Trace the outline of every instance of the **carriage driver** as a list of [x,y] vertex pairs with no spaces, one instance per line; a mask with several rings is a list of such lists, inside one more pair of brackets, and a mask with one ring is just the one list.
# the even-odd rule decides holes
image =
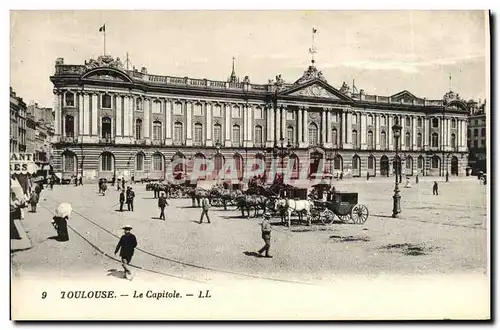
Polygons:
[[272,258],[272,257],[269,253],[270,245],[271,233],[272,227],[271,229],[270,218],[271,218],[270,214],[266,212],[264,215],[264,220],[261,225],[262,235],[262,239],[264,240],[265,244],[258,252],[260,257],[265,250],[265,257],[268,258]]

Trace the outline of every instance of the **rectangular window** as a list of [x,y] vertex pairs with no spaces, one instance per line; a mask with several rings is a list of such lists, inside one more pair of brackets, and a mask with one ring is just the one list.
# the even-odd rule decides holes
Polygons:
[[405,125],[408,127],[411,126],[411,119],[410,117],[406,117],[405,121]]
[[486,135],[486,129],[485,128],[481,128],[481,137],[485,137]]
[[136,170],[139,171],[143,171],[143,161],[144,159],[142,155],[138,155],[136,158]]
[[178,102],[177,101],[174,105],[174,112],[173,110],[174,115],[181,115],[183,114],[182,107],[182,103]]
[[291,110],[287,110],[286,117],[287,120],[294,120],[294,112]]
[[195,125],[194,130],[194,142],[198,144],[202,144],[201,143],[203,139],[203,131],[202,126],[198,124],[199,125]]
[[478,129],[474,129],[474,137],[477,137],[478,135]]
[[255,142],[258,144],[262,143],[263,140],[262,135],[262,128],[259,126],[255,128]]
[[214,140],[215,142],[219,141],[219,143],[222,143],[221,130],[221,126],[217,124],[214,127]]
[[239,145],[240,141],[240,128],[238,126],[234,126],[232,131],[233,135],[232,136],[232,140],[233,144],[238,145]]
[[154,155],[153,158],[153,171],[162,171],[162,161],[163,161],[162,157],[158,155]]
[[474,148],[478,148],[478,141],[476,140],[473,141]]
[[254,118],[257,119],[261,119],[263,118],[262,113],[262,109],[259,107],[257,107],[254,111]]
[[76,158],[71,156],[65,155],[64,156],[64,170],[70,172],[74,171],[75,165],[74,161],[75,159]]
[[154,101],[152,107],[152,113],[156,113],[158,114],[162,113],[161,102],[157,101]]
[[287,139],[286,143],[288,143],[288,141],[291,143],[295,142],[294,141],[294,129],[291,127],[290,126],[287,130]]
[[111,95],[107,94],[102,94],[101,97],[101,108],[106,109],[111,109]]
[[175,125],[174,128],[174,142],[179,143],[183,142],[182,141],[182,126],[180,125]]
[[239,118],[241,117],[240,108],[237,106],[236,106],[232,108],[232,118]]
[[75,105],[75,95],[72,93],[66,93],[65,96],[65,105],[68,107],[74,107]]
[[161,125],[157,124],[153,124],[153,140],[158,141],[162,140],[161,139],[162,134],[161,133]]
[[433,148],[437,148],[438,146],[438,134],[434,133],[432,136],[432,146]]
[[369,157],[368,160],[368,169],[372,170],[374,167],[374,159],[373,157]]
[[202,105],[200,104],[196,104],[194,107],[194,116],[203,116]]
[[216,117],[221,117],[221,106],[219,105],[215,105],[213,108],[213,116]]

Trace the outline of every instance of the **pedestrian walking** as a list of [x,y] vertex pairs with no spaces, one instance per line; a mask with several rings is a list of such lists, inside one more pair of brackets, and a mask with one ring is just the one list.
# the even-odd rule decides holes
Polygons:
[[438,195],[438,185],[437,181],[434,181],[433,188],[433,195]]
[[122,183],[122,189],[125,190],[125,180],[123,176],[122,177],[121,179]]
[[36,208],[38,201],[39,203],[39,197],[38,195],[34,190],[31,194],[29,201],[29,202],[31,206],[31,211],[32,213],[36,213]]
[[35,188],[35,192],[40,196],[43,189],[43,185],[41,182],[37,184]]
[[120,208],[120,212],[123,212],[123,207],[125,200],[125,194],[124,190],[121,190],[120,193],[119,198]]
[[154,197],[155,199],[158,198],[159,194],[159,184],[155,183],[153,185]]
[[49,182],[50,188],[52,191],[53,189],[54,184],[55,182],[55,176],[52,176],[50,179],[50,184]]
[[445,175],[446,181],[447,182],[449,182],[449,175],[448,170]]
[[418,184],[419,182],[419,175],[417,174],[416,176],[415,183]]
[[126,199],[127,201],[128,211],[134,211],[133,202],[134,202],[135,194],[135,193],[130,186],[128,187],[127,188]]
[[158,206],[160,209],[161,210],[159,218],[165,220],[165,215],[164,213],[165,207],[169,205],[165,196],[163,192],[162,192],[158,200]]
[[121,180],[119,177],[117,180],[116,190],[119,191],[120,190]]
[[83,176],[80,174],[78,175],[79,185],[83,185]]
[[135,182],[135,177],[133,174],[131,177],[131,184],[134,184]]
[[113,174],[112,179],[111,185],[114,186],[116,181],[116,177],[115,174]]
[[208,212],[210,207],[210,203],[208,198],[205,195],[202,200],[202,211],[199,223],[201,224],[203,220],[204,215],[206,215],[206,216],[208,223],[211,223],[210,220]]
[[272,258],[272,257],[269,253],[271,242],[270,244],[271,238],[271,232],[272,228],[270,222],[270,214],[266,212],[264,215],[264,219],[261,225],[262,239],[264,240],[265,244],[258,252],[259,256],[262,256],[263,251],[265,253],[264,257],[268,258]]
[[120,254],[123,270],[124,268],[124,278],[128,279],[128,275],[130,275],[130,279],[132,279],[132,273],[128,266],[132,259],[133,253],[134,255],[134,250],[137,246],[137,240],[135,236],[131,233],[132,227],[130,226],[126,226],[122,228],[124,231],[124,235],[122,235],[117,245],[114,254],[116,255],[120,250]]
[[75,187],[78,186],[78,176],[74,176],[74,179]]
[[367,177],[366,175],[367,182],[369,180],[370,176],[369,172],[367,172]]

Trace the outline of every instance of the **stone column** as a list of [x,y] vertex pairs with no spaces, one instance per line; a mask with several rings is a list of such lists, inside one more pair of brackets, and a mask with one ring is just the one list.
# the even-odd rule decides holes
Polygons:
[[361,144],[360,146],[362,150],[366,150],[367,148],[367,115],[363,113],[360,113],[360,140]]
[[212,132],[213,128],[212,121],[212,103],[206,101],[205,106],[206,126],[205,130],[206,136],[206,146],[211,146],[213,145],[212,140]]
[[302,148],[307,147],[309,146],[309,142],[308,125],[308,109],[307,107],[303,107],[302,125],[303,131],[303,141],[301,145]]
[[394,150],[393,138],[393,134],[392,127],[394,125],[393,120],[393,115],[388,115],[388,125],[387,132],[386,136],[388,136],[388,143],[386,144],[388,148],[388,150]]
[[90,102],[89,98],[91,98],[92,109],[91,110],[91,136],[93,136],[97,138],[98,139],[99,134],[98,127],[100,120],[99,116],[98,115],[98,104],[97,95],[95,94],[85,94],[84,97],[84,108],[86,109],[90,109]]
[[173,127],[172,118],[172,100],[170,99],[166,99],[165,102],[165,118],[166,131],[165,129],[166,134],[166,138],[165,142],[168,146],[172,144],[172,125]]
[[193,143],[192,138],[192,119],[193,103],[190,101],[184,101],[186,112],[186,146],[192,146]]
[[333,144],[332,137],[332,109],[330,108],[325,108],[324,111],[326,111],[326,123],[325,121],[326,129],[326,143],[325,147],[330,148],[331,148]]
[[300,107],[297,112],[297,126],[296,124],[297,130],[297,142],[300,146],[301,143],[303,143],[303,137],[302,130],[303,132],[302,115],[302,110]]
[[352,142],[353,144],[352,137],[352,112],[347,112],[347,116],[346,125],[347,125],[346,130],[346,139],[347,145],[352,148]]
[[274,140],[279,140],[281,136],[281,116],[280,109],[278,106],[277,108],[272,111],[274,111],[275,123],[275,136],[273,140],[273,144],[274,142]]
[[[78,122],[79,120],[79,131],[78,133],[80,137],[84,135],[84,110],[82,106],[80,109],[80,102],[78,111],[79,117]],[[56,111],[56,123],[57,129],[61,130],[59,129],[61,128],[57,125],[60,125],[60,120],[58,120],[57,113]],[[59,111],[59,117],[61,113]]]
[[226,103],[224,108],[225,114],[225,119],[224,123],[225,127],[225,146],[230,148],[231,144],[231,126],[232,128],[231,121],[231,117],[232,105],[228,103]]
[[151,106],[151,100],[148,98],[143,98],[142,103],[143,101],[143,134],[142,138],[149,142],[150,139],[150,124],[151,118],[150,120]]
[[253,125],[254,127],[252,114],[253,112],[253,106],[251,105],[247,105],[247,124],[248,122],[247,129],[247,137],[248,135],[247,147],[253,147],[254,143],[253,142]]
[[[85,136],[90,136],[90,112],[89,103],[85,104],[83,94],[80,94],[79,97],[79,105],[82,110],[83,108],[84,114],[84,125],[83,127]],[[87,101],[88,103],[88,99],[87,97]]]
[[321,143],[324,145],[326,142],[326,110],[323,108],[321,111]]
[[412,149],[415,150],[416,150],[417,140],[416,123],[416,119],[413,115],[412,117]]

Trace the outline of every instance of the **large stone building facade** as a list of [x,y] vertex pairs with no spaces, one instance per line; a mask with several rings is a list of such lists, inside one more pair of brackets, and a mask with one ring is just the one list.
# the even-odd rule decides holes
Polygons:
[[16,95],[12,88],[10,88],[10,152],[27,152],[27,108],[25,103],[22,98]]
[[[216,172],[227,159],[235,160],[239,171],[244,171],[245,164],[255,158],[263,159],[270,166],[271,160],[281,156],[292,163],[292,176],[307,167],[310,173],[324,171],[349,173],[354,176],[367,176],[393,175],[394,166],[400,166],[406,175],[464,175],[467,164],[467,104],[451,91],[438,101],[417,97],[406,90],[390,96],[367,95],[363,90],[354,93],[345,82],[339,90],[329,84],[313,63],[294,83],[285,83],[280,75],[266,84],[252,84],[247,76],[241,82],[233,71],[227,81],[220,81],[156,75],[148,73],[146,68],[125,70],[120,60],[109,56],[101,56],[82,65],[67,65],[63,59],[56,59],[55,74],[50,78],[54,85],[55,109],[54,167],[64,178],[82,172],[85,179],[110,178],[114,175],[135,176],[136,180],[142,178],[164,178],[169,164],[180,158],[188,160],[200,159],[213,160]],[[402,126],[398,158],[395,157],[395,141],[391,127],[397,122]],[[189,161],[187,166],[177,166],[173,171],[190,173]]]
[[468,126],[469,126],[467,137],[469,152],[469,165],[474,175],[480,171],[487,172],[487,133],[486,108],[486,102],[483,103],[471,101],[469,101],[470,107],[470,113]]

